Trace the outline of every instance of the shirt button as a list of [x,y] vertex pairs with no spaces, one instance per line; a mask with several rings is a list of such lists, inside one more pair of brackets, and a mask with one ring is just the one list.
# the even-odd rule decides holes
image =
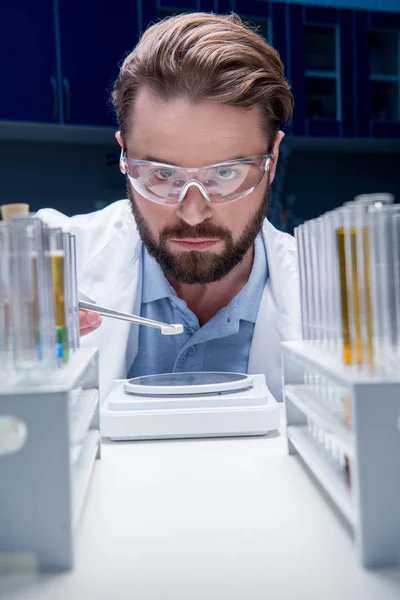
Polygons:
[[194,346],[192,346],[188,348],[187,353],[188,355],[193,356],[196,352],[196,347]]

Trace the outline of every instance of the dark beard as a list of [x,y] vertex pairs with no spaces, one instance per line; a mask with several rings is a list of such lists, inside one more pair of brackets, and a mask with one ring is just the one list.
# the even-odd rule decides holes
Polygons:
[[[154,257],[161,268],[165,276],[179,282],[189,284],[206,284],[221,280],[235,267],[239,264],[252,245],[261,228],[267,213],[269,190],[268,184],[261,204],[252,218],[246,225],[240,238],[235,243],[230,231],[205,221],[195,226],[182,222],[174,226],[164,228],[161,232],[158,243],[154,238],[136,204],[131,186],[128,180],[127,185],[127,192],[131,207],[141,239],[150,255]],[[207,251],[188,251],[174,254],[167,249],[167,241],[172,238],[206,238],[219,239],[225,243],[225,249],[220,255]]]

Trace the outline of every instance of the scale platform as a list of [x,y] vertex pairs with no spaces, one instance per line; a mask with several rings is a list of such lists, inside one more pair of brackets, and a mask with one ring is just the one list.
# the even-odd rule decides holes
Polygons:
[[116,380],[101,409],[101,436],[115,440],[130,440],[242,436],[264,435],[273,430],[278,430],[280,423],[280,408],[267,387],[264,375],[249,375],[237,373],[207,372],[197,373],[176,373],[146,376],[128,380]]

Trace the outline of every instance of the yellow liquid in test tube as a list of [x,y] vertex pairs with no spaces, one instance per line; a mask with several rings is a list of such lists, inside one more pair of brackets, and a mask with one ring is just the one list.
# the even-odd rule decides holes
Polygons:
[[372,302],[371,300],[372,296],[370,256],[370,245],[368,228],[363,228],[363,244],[364,266],[365,303],[366,315],[367,339],[367,352],[368,364],[373,367],[374,364],[373,332],[372,309]]
[[49,257],[51,264],[52,279],[55,310],[56,327],[58,354],[59,357],[65,364],[68,360],[68,350],[65,311],[64,282],[64,255],[63,251],[53,251],[49,253]]
[[[357,256],[357,231],[354,227],[350,229],[350,265],[346,258],[346,233],[348,233],[343,227],[337,230],[337,241],[339,265],[341,306],[343,335],[343,360],[346,365],[356,364],[361,365],[364,361],[362,330],[362,304]],[[363,228],[364,281],[367,345],[366,358],[369,364],[373,365],[373,341],[371,295],[370,263],[369,258],[369,245],[368,228]],[[351,319],[354,323],[354,340],[352,339],[351,326]],[[350,291],[349,289],[348,270],[351,269]],[[350,310],[350,294],[352,294],[352,314]]]

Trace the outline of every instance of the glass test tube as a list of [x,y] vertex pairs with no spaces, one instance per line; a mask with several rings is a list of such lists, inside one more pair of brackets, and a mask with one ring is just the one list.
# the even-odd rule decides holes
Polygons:
[[396,325],[397,351],[397,364],[399,363],[400,355],[400,213],[396,212],[392,217],[391,228],[392,228],[393,246],[393,276],[394,298],[394,309]]
[[348,229],[346,233],[349,242],[351,254],[351,261],[348,269],[351,274],[349,278],[349,287],[350,298],[349,305],[352,306],[353,311],[350,317],[352,321],[352,338],[351,342],[352,348],[352,363],[370,368],[374,365],[373,330],[371,284],[370,249],[370,233],[366,216],[366,208],[363,203],[351,202],[345,211],[348,218]]
[[315,321],[315,340],[318,345],[320,345],[323,339],[323,312],[321,286],[321,273],[320,250],[319,227],[320,218],[311,220],[310,225],[310,229],[311,233],[310,237],[312,272],[313,279],[314,299]]
[[304,225],[299,225],[294,231],[298,249],[298,263],[299,275],[300,293],[301,307],[302,335],[304,341],[310,339],[309,324],[308,299],[307,296],[308,292],[306,284],[306,268],[305,261],[304,236]]
[[69,233],[63,233],[64,251],[64,278],[65,300],[65,306],[66,322],[68,345],[69,351],[75,351],[79,346],[79,317],[78,302],[76,268],[76,254],[75,237]]
[[[305,236],[306,236],[304,224],[295,228],[295,234],[298,250],[298,260],[299,276],[300,290],[301,308],[302,330],[302,336],[303,340],[311,340],[309,304],[309,295],[310,291],[307,285],[307,269]],[[304,368],[304,384],[310,384],[310,377],[308,369]],[[308,431],[311,435],[313,428],[313,424],[307,417],[307,423]]]
[[316,220],[317,250],[318,264],[319,266],[318,285],[320,292],[319,296],[321,325],[320,328],[320,337],[321,343],[326,351],[328,346],[329,334],[329,307],[330,309],[329,294],[330,282],[329,277],[327,251],[327,246],[325,234],[325,216],[322,216]]
[[[310,312],[311,336],[312,343],[317,346],[321,345],[323,337],[323,323],[322,308],[320,280],[321,274],[321,266],[319,256],[320,249],[319,230],[319,225],[320,219],[313,219],[307,223],[307,242],[309,258],[309,263],[308,267],[309,271],[308,284],[311,299]],[[322,378],[315,373],[310,371],[308,374],[308,383],[315,386],[319,386],[323,383]],[[318,389],[318,393],[322,390]]]
[[73,350],[74,345],[73,332],[73,328],[74,308],[72,302],[72,291],[71,287],[72,271],[70,238],[71,236],[67,231],[62,234],[63,241],[64,259],[64,298],[65,320],[67,347],[70,351]]
[[315,283],[316,276],[315,267],[315,242],[313,239],[313,221],[307,221],[304,225],[304,233],[306,270],[307,288],[309,295],[309,322],[310,340],[314,343],[317,339],[317,324],[316,313],[317,299]]
[[396,371],[397,367],[398,342],[397,333],[397,314],[396,299],[399,293],[395,288],[396,270],[395,266],[396,258],[396,234],[393,227],[400,209],[399,205],[385,206],[375,204],[368,207],[368,216],[371,246],[371,279],[373,298],[373,315],[377,361],[380,368],[384,371]]
[[368,339],[372,343],[368,321],[368,300],[369,296],[368,283],[368,270],[367,266],[368,254],[367,249],[368,233],[363,220],[364,211],[362,207],[351,204],[337,211],[339,222],[336,234],[337,241],[340,281],[343,347],[343,360],[346,365],[357,365],[370,364],[372,360],[372,353],[367,351]]
[[384,232],[384,223],[383,214],[380,206],[370,206],[368,209],[368,226],[370,243],[371,259],[371,280],[373,304],[373,314],[375,354],[377,364],[380,369],[384,369],[387,362],[387,350],[389,338],[389,325],[385,311],[387,290],[384,289],[387,284],[385,272],[386,268],[384,256],[385,251],[383,238]]
[[45,256],[50,269],[51,275],[53,297],[55,316],[56,350],[57,359],[59,366],[68,362],[69,354],[68,338],[66,318],[65,299],[66,301],[65,288],[65,254],[63,233],[61,229],[51,229],[49,228],[45,230]]
[[309,336],[308,338],[312,343],[316,336],[315,327],[315,317],[314,306],[315,302],[313,284],[312,261],[312,250],[310,237],[311,235],[310,223],[306,222],[303,229],[304,243],[305,265],[305,273],[308,304],[308,324]]
[[54,356],[53,318],[51,290],[49,283],[47,267],[43,251],[43,226],[39,220],[30,217],[10,219],[8,223],[9,232],[10,266],[11,330],[14,366],[22,382],[39,381],[43,376],[43,372],[55,367]]
[[78,349],[80,346],[80,339],[79,316],[78,297],[77,274],[77,266],[76,243],[76,239],[74,235],[70,235],[70,247],[71,269],[71,291],[73,311],[72,333],[73,343],[73,349]]
[[8,227],[3,221],[0,225],[0,372],[1,380],[5,381],[6,375],[10,375],[11,365],[11,358],[10,353],[11,349],[10,330],[10,285],[9,260]]
[[338,268],[337,247],[336,239],[337,219],[337,215],[336,211],[329,211],[324,217],[324,234],[326,242],[326,253],[327,257],[326,261],[329,286],[328,313],[328,339],[329,351],[338,357],[342,354],[340,317],[340,299],[339,288],[340,284]]
[[389,268],[388,279],[389,286],[388,293],[390,324],[390,335],[392,360],[391,369],[398,370],[398,358],[400,351],[398,333],[399,324],[398,299],[399,294],[398,279],[398,265],[399,257],[398,250],[399,246],[398,233],[399,231],[398,226],[400,214],[400,206],[397,204],[384,207],[384,209],[387,214],[387,227],[388,235],[387,239],[388,249],[388,259],[387,263]]
[[354,349],[353,344],[354,336],[354,324],[352,316],[354,314],[352,300],[353,300],[352,291],[352,254],[351,237],[348,208],[342,208],[338,211],[340,219],[340,225],[337,231],[338,254],[341,286],[341,302],[342,324],[343,348],[343,360],[346,365],[353,365],[354,355]]

